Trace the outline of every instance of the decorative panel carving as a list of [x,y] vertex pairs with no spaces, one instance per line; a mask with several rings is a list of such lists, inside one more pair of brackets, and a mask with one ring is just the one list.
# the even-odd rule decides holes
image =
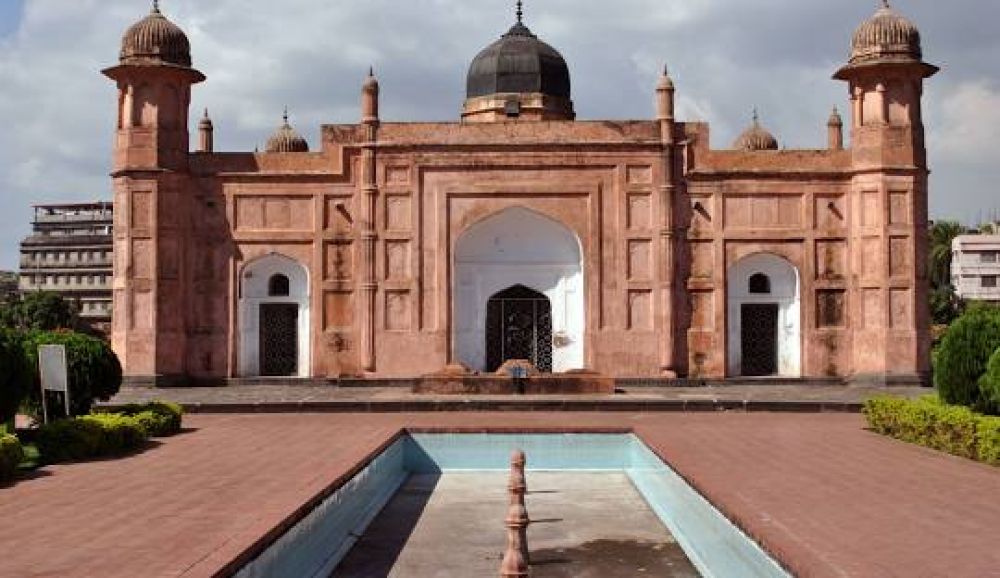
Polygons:
[[879,193],[876,191],[864,191],[861,196],[861,225],[865,227],[879,227],[882,222],[882,212],[879,200]]
[[406,166],[390,166],[386,168],[386,183],[392,185],[405,185],[410,183],[410,169]]
[[912,316],[911,309],[912,295],[910,289],[892,289],[890,292],[890,327],[897,328],[908,328],[912,326]]
[[136,279],[151,279],[153,276],[153,246],[152,241],[145,239],[133,239],[131,254],[132,258],[131,267],[131,278]]
[[291,228],[291,209],[290,202],[285,199],[268,199],[264,201],[264,228],[273,230],[276,229],[287,229]]
[[714,328],[715,312],[714,297],[714,293],[701,291],[691,293],[692,309],[692,328],[697,329],[710,330]]
[[890,241],[889,257],[890,263],[890,275],[894,277],[903,276],[907,276],[910,271],[911,260],[909,239],[905,237],[892,237]]
[[412,224],[411,201],[410,195],[386,195],[385,221],[386,219],[385,228],[392,231],[410,231]]
[[628,329],[635,330],[648,330],[652,329],[652,295],[650,291],[646,290],[637,290],[628,292]]
[[324,226],[326,230],[338,235],[350,235],[354,224],[353,205],[351,199],[347,198],[331,198],[326,200],[325,222]]
[[162,279],[176,279],[179,275],[179,266],[180,252],[179,243],[176,239],[169,237],[161,237],[159,243],[159,253],[158,258],[159,274]]
[[846,278],[846,258],[847,254],[846,243],[842,241],[818,241],[816,244],[816,274],[818,279],[831,280],[840,280]]
[[712,278],[714,269],[714,247],[712,243],[708,242],[691,242],[691,276],[695,278]]
[[820,230],[834,230],[844,228],[846,221],[845,205],[843,196],[836,196],[820,195],[815,198],[814,216],[816,225]]
[[303,197],[293,198],[279,198],[240,196],[235,199],[236,207],[236,229],[241,230],[287,231],[305,231],[312,230],[314,225],[312,199]]
[[137,291],[133,291],[131,302],[131,309],[129,317],[131,322],[131,329],[140,330],[151,329],[153,316],[153,294],[148,291]]
[[406,291],[386,291],[385,314],[385,326],[387,330],[394,331],[405,331],[410,329],[411,325],[411,317],[410,294]]
[[907,191],[889,191],[890,225],[907,225],[911,224],[910,196]]
[[627,225],[630,230],[640,230],[649,229],[652,223],[651,214],[651,194],[629,194],[627,198]]
[[353,325],[354,317],[353,293],[349,292],[327,292],[324,296],[324,321],[325,329],[349,328]]
[[732,228],[780,227],[789,228],[797,228],[802,226],[802,217],[801,213],[802,197],[798,195],[733,195],[724,197],[724,209],[726,225]]
[[259,198],[249,197],[236,197],[234,201],[235,205],[236,221],[236,230],[255,229],[259,229],[263,228],[263,200]]
[[409,241],[403,240],[392,240],[386,241],[385,250],[385,278],[390,281],[404,281],[411,279],[410,256],[410,245]]
[[865,238],[861,240],[861,271],[864,278],[879,278],[882,274],[882,238]]
[[131,227],[135,229],[147,229],[151,227],[152,223],[152,217],[151,213],[152,203],[152,193],[147,191],[136,191],[132,193],[131,206]]
[[325,247],[324,270],[324,276],[326,280],[341,281],[352,279],[353,269],[353,246],[351,242],[327,243]]
[[652,168],[649,166],[627,166],[627,182],[630,184],[635,185],[652,184]]
[[816,323],[817,327],[822,328],[839,328],[844,327],[846,318],[845,313],[846,293],[842,290],[822,290],[817,292],[816,314],[817,318]]
[[877,289],[864,289],[862,293],[863,320],[865,328],[872,329],[884,326],[883,319],[884,309],[881,298],[881,290]]
[[632,281],[644,281],[652,279],[652,260],[651,241],[647,240],[629,240],[627,245],[628,257],[628,279]]

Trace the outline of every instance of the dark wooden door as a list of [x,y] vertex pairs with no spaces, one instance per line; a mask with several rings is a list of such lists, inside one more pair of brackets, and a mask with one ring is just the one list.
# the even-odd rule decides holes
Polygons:
[[778,374],[778,318],[779,308],[777,304],[742,304],[741,309],[741,375],[749,377],[762,376],[771,376]]
[[265,376],[298,376],[298,304],[262,304],[260,308],[259,348],[260,362],[260,375]]
[[487,371],[494,372],[507,360],[516,359],[530,360],[535,367],[543,372],[552,372],[552,331],[551,302],[542,294],[523,286],[517,285],[499,293],[490,298],[487,305],[486,342],[487,362]]

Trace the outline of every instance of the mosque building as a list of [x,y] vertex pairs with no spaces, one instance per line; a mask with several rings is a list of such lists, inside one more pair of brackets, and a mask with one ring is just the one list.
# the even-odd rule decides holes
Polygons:
[[675,84],[665,70],[650,92],[656,104],[648,120],[577,120],[567,61],[526,26],[519,3],[514,26],[471,60],[465,103],[454,122],[398,122],[379,116],[379,81],[370,73],[359,88],[359,123],[324,125],[313,147],[285,120],[260,152],[216,152],[208,111],[197,125],[197,151],[188,150],[191,89],[207,78],[193,66],[189,38],[154,5],[152,12],[125,32],[118,65],[103,71],[119,88],[113,161],[114,221],[113,345],[130,379],[182,384],[264,376],[315,378],[409,378],[442,371],[494,372],[509,359],[529,360],[542,373],[594,372],[614,378],[836,378],[854,382],[923,382],[929,370],[927,254],[928,178],[921,106],[923,82],[938,70],[923,61],[919,31],[886,2],[855,31],[848,62],[833,75],[849,89],[844,121],[835,109],[827,122],[828,145],[820,150],[784,150],[758,119],[725,151],[709,148],[709,124],[675,117]]

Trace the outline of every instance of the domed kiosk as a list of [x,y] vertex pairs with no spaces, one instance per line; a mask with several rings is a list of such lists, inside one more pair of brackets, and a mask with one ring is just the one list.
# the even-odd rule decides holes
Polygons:
[[462,116],[466,122],[488,122],[502,120],[573,120],[575,116],[571,95],[570,75],[567,63],[558,51],[538,38],[523,22],[522,2],[517,2],[516,23],[501,38],[480,52],[471,63],[467,78],[467,95]]

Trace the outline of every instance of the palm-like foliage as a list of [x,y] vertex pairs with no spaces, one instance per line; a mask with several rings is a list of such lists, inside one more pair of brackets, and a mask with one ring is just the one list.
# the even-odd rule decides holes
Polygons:
[[934,223],[930,230],[929,241],[930,248],[929,255],[929,271],[931,284],[933,289],[945,288],[951,284],[950,277],[952,255],[952,242],[954,238],[966,232],[966,228],[958,222],[952,221],[940,221]]

